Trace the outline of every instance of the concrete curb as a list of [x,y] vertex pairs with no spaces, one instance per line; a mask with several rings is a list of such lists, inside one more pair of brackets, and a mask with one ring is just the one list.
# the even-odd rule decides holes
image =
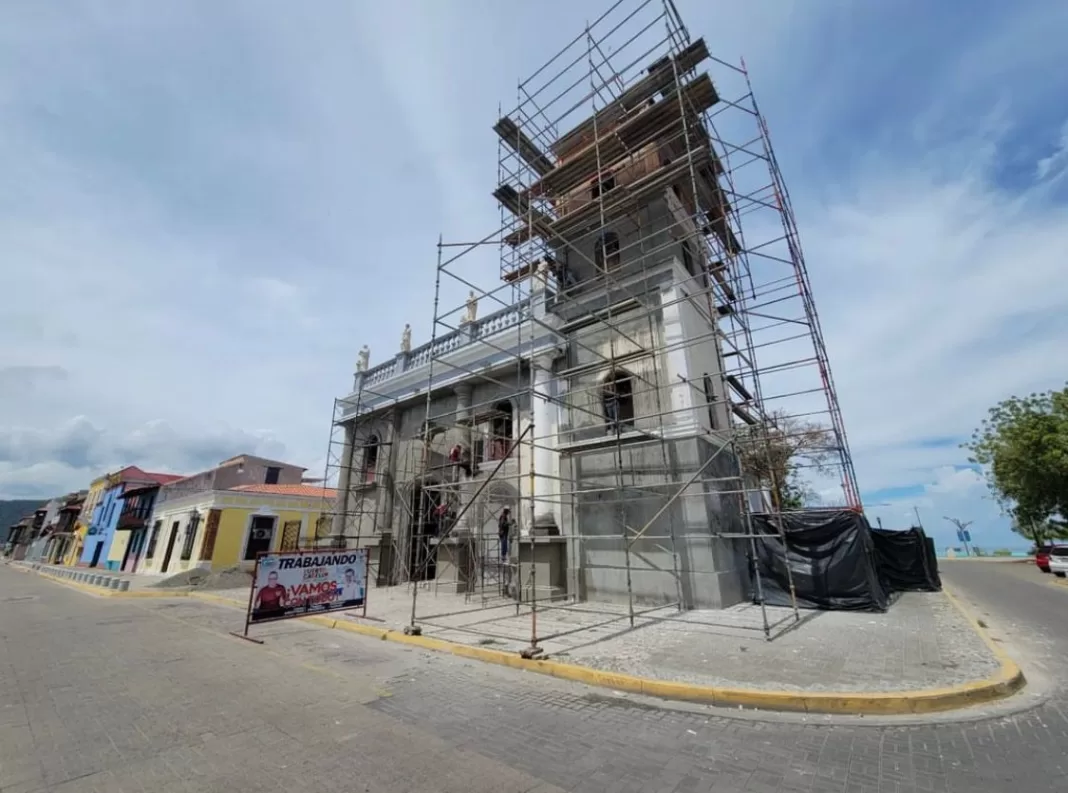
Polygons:
[[[91,576],[79,578],[67,578],[27,566],[21,565],[12,565],[26,572],[33,572],[44,578],[82,592],[105,598],[164,598],[183,597],[189,594],[181,589],[175,592],[151,591],[128,591],[128,581],[119,582],[115,579],[104,576]],[[106,578],[108,583],[88,583]],[[125,583],[127,588],[115,585]]]
[[409,636],[399,631],[320,616],[306,618],[323,626],[477,660],[578,682],[593,686],[666,699],[701,703],[722,707],[743,707],[766,710],[846,715],[911,715],[955,710],[1005,698],[1019,691],[1027,683],[1020,669],[989,637],[975,619],[949,592],[945,595],[950,599],[999,660],[1000,668],[996,674],[986,679],[950,687],[891,692],[803,692],[708,686],[647,678],[602,671],[574,664],[548,660],[524,659],[516,654],[421,636]]
[[[943,589],[943,594],[954,605],[999,661],[1000,667],[997,673],[985,679],[950,687],[888,692],[807,692],[708,686],[647,678],[603,671],[565,662],[522,658],[517,654],[422,636],[409,636],[400,631],[320,615],[305,617],[305,621],[324,627],[526,671],[533,672],[592,686],[665,699],[727,707],[822,714],[886,716],[923,714],[956,710],[1007,698],[1023,688],[1027,682],[1018,665],[994,642],[978,621],[950,591]],[[70,586],[107,597],[188,597],[242,609],[247,604],[227,597],[191,591],[160,592],[103,592],[91,587],[76,584],[38,571],[40,575]]]

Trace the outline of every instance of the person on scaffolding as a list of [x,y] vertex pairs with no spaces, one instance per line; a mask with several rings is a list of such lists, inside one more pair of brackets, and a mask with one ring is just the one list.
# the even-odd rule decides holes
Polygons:
[[459,442],[450,449],[449,456],[449,463],[460,468],[469,479],[472,475],[471,458],[469,453]]
[[502,511],[499,517],[498,524],[498,534],[500,549],[499,556],[501,561],[507,560],[509,553],[509,543],[513,522],[510,515],[510,509],[506,507]]
[[451,515],[450,505],[448,501],[444,501],[433,509],[433,532],[435,536],[441,537],[448,531]]

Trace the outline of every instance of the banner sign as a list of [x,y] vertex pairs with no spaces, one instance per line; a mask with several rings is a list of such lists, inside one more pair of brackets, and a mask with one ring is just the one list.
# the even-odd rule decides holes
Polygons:
[[367,549],[332,550],[323,549],[300,551],[265,553],[258,556],[248,611],[247,623],[252,624],[328,612],[362,608],[366,614],[366,596],[369,556]]

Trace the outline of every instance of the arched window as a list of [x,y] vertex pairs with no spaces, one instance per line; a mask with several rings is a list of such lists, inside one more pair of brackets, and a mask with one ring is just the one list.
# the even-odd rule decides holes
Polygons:
[[607,425],[610,432],[622,431],[634,427],[634,407],[632,383],[634,378],[628,373],[621,370],[616,370],[609,374],[602,385],[601,394],[601,399]]
[[511,402],[503,401],[493,406],[494,415],[491,421],[490,431],[491,435],[490,442],[490,451],[489,460],[502,460],[506,455],[513,438],[513,415]]
[[366,481],[370,482],[374,480],[379,454],[380,442],[377,435],[372,434],[367,440],[364,451],[364,465]]
[[596,242],[594,252],[595,263],[599,270],[608,270],[616,268],[620,265],[620,245],[618,237],[614,232],[608,231],[601,235]]

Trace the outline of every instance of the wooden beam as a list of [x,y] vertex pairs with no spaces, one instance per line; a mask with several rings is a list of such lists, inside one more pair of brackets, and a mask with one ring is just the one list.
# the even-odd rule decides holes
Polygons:
[[542,177],[552,171],[555,166],[552,160],[537,147],[534,143],[515,123],[511,118],[505,116],[498,120],[493,128],[503,142],[508,146]]
[[[574,151],[583,146],[585,141],[591,138],[595,127],[600,130],[613,126],[621,118],[670,86],[676,76],[670,61],[654,64],[648,75],[622,94],[617,100],[557,139],[550,148],[558,158],[565,159]],[[674,60],[679,74],[686,74],[710,56],[704,39],[698,39],[682,51]]]

